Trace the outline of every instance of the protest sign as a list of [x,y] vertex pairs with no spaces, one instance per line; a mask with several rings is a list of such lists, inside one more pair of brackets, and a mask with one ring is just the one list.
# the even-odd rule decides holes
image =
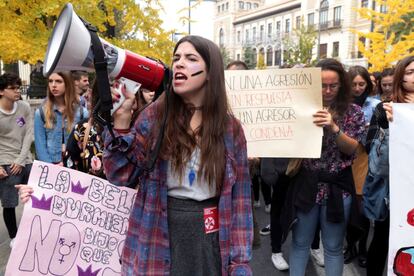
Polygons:
[[136,195],[136,191],[125,187],[117,187],[102,179],[77,171],[51,164],[34,161],[28,184],[33,187],[34,191],[29,202],[25,204],[19,228],[6,270],[6,275],[81,275],[108,276],[119,275],[121,271],[120,258],[128,226],[128,220]]
[[414,104],[397,104],[393,103],[393,121],[390,125],[389,152],[390,160],[390,229],[389,242],[388,265],[388,275],[414,275],[414,203],[413,199],[414,191],[414,176],[412,166],[414,159],[414,146],[413,142],[414,138]]
[[241,121],[247,141],[248,157],[289,157],[320,158],[323,129],[314,125],[312,115],[322,108],[321,79],[320,68],[301,68],[299,69],[240,70],[227,70],[225,74],[226,89],[233,114]]

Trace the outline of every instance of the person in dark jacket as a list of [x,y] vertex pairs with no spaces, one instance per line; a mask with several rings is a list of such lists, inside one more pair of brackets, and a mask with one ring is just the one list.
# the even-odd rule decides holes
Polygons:
[[310,248],[318,222],[320,222],[322,243],[324,248],[325,266],[326,275],[339,276],[343,274],[343,243],[346,227],[355,193],[355,189],[353,181],[351,167],[356,148],[363,137],[365,124],[364,115],[360,107],[351,103],[350,84],[347,74],[341,63],[333,59],[324,59],[316,65],[322,69],[322,91],[324,108],[313,114],[315,126],[323,127],[323,136],[321,157],[317,159],[303,159],[301,168],[296,176],[292,180],[288,193],[285,209],[285,237],[288,230],[292,228],[292,241],[289,260],[291,276],[305,276],[306,266],[308,261]]
[[[381,133],[381,129],[385,130],[389,128],[389,122],[393,122],[393,112],[391,98],[393,102],[400,103],[414,103],[414,56],[409,56],[399,61],[397,64],[393,78],[392,97],[387,99],[383,103],[378,104],[371,119],[370,125],[367,136],[366,149],[368,153],[372,150],[373,142]],[[390,220],[389,216],[384,220],[375,220],[374,235],[368,250],[367,259],[367,276],[382,275],[383,273],[387,258],[388,248]]]

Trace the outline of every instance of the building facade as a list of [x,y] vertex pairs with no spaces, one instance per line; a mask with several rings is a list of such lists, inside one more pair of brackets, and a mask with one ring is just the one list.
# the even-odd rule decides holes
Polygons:
[[226,49],[231,59],[238,60],[244,60],[244,53],[248,50],[253,52],[253,57],[257,63],[259,55],[263,55],[266,68],[278,67],[284,64],[286,60],[285,40],[295,39],[292,31],[302,24],[306,26],[313,26],[317,33],[316,43],[312,51],[313,59],[332,57],[338,59],[347,66],[358,65],[366,66],[367,62],[360,54],[357,49],[358,37],[353,30],[368,32],[372,29],[370,21],[360,17],[356,10],[361,7],[373,7],[375,0],[310,0],[304,1],[288,0],[273,1],[267,5],[265,1],[255,0],[218,0],[216,4],[216,13],[214,27],[214,40],[221,47]]

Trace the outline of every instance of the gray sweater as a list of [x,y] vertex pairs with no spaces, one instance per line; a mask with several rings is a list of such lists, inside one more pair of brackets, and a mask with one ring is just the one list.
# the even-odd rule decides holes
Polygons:
[[31,113],[30,105],[26,102],[20,100],[14,103],[13,111],[9,112],[4,111],[0,107],[0,165],[8,165],[15,163],[23,166],[32,163],[32,157],[30,149],[33,139],[33,119]]

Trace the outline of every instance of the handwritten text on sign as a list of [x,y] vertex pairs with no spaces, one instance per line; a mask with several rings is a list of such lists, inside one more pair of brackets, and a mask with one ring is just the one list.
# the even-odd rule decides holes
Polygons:
[[119,275],[121,269],[120,258],[128,226],[128,220],[136,195],[136,190],[114,186],[107,181],[81,172],[46,163],[35,161],[30,175],[29,184],[34,190],[31,200],[26,204],[14,246],[7,266],[6,275],[87,275],[106,276]]
[[226,88],[233,113],[242,123],[247,141],[248,153],[249,157],[303,157],[316,158],[320,156],[322,129],[314,125],[312,115],[318,110],[322,108],[321,83],[320,69],[314,68],[296,69],[247,70],[226,70]]

